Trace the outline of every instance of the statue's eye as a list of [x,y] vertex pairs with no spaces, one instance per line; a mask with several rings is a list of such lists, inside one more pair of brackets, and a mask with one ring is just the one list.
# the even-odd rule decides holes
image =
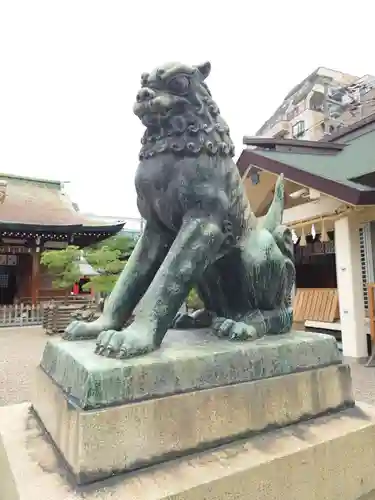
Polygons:
[[187,92],[190,83],[188,78],[184,76],[178,76],[173,78],[168,82],[168,86],[171,91],[175,93],[183,94],[183,93]]

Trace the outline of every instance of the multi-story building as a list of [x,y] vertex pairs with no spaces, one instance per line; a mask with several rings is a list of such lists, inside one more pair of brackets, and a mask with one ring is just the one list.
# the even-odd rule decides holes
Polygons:
[[[329,96],[332,94],[334,89],[337,93],[339,89],[346,88],[359,80],[358,77],[323,67],[320,67],[291,90],[285,98],[283,102],[275,112],[262,126],[256,133],[257,136],[279,138],[292,138],[308,140],[320,140],[324,134],[325,120],[325,116],[329,115],[331,109],[333,105]],[[334,130],[335,124],[332,123],[330,131]],[[344,112],[343,103],[340,102],[342,112]]]
[[330,129],[338,130],[338,129],[349,126],[371,115],[375,112],[375,76],[370,75],[367,75],[357,80],[352,84],[337,88],[330,88],[327,96],[328,114],[327,121]]

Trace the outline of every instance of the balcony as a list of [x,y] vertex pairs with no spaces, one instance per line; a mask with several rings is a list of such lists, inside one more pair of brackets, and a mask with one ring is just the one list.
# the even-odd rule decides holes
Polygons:
[[270,129],[269,133],[273,138],[280,139],[288,137],[290,133],[290,123],[287,121],[283,120],[278,122]]

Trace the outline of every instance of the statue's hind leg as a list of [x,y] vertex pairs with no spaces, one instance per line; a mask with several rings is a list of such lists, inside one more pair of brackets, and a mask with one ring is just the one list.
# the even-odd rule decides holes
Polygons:
[[216,315],[224,315],[227,307],[225,295],[220,282],[221,279],[220,274],[216,268],[214,263],[207,268],[203,274],[202,278],[198,283],[196,287],[200,298],[203,302],[204,308],[198,310],[191,313],[178,313],[171,326],[176,329],[186,329],[207,328],[211,326]]
[[292,328],[293,318],[292,308],[288,307],[288,299],[294,279],[295,268],[291,259],[284,256],[275,241],[269,233],[259,233],[255,242],[260,252],[254,252],[247,260],[247,291],[250,303],[257,307],[249,307],[248,311],[229,317],[217,317],[212,326],[214,333],[221,337],[226,337],[232,340],[252,340],[267,335],[272,335],[286,333]]
[[219,337],[229,338],[231,340],[254,340],[263,336],[286,333],[290,331],[293,323],[293,312],[291,307],[283,307],[279,309],[261,311],[257,310],[253,312],[235,319],[229,319],[221,317],[217,317],[213,322],[212,327],[214,333]]

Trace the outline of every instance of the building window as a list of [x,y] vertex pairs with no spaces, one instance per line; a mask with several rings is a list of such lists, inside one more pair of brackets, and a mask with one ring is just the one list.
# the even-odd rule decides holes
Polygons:
[[305,122],[303,121],[299,121],[293,125],[292,130],[292,134],[294,138],[297,138],[303,136],[305,132]]

